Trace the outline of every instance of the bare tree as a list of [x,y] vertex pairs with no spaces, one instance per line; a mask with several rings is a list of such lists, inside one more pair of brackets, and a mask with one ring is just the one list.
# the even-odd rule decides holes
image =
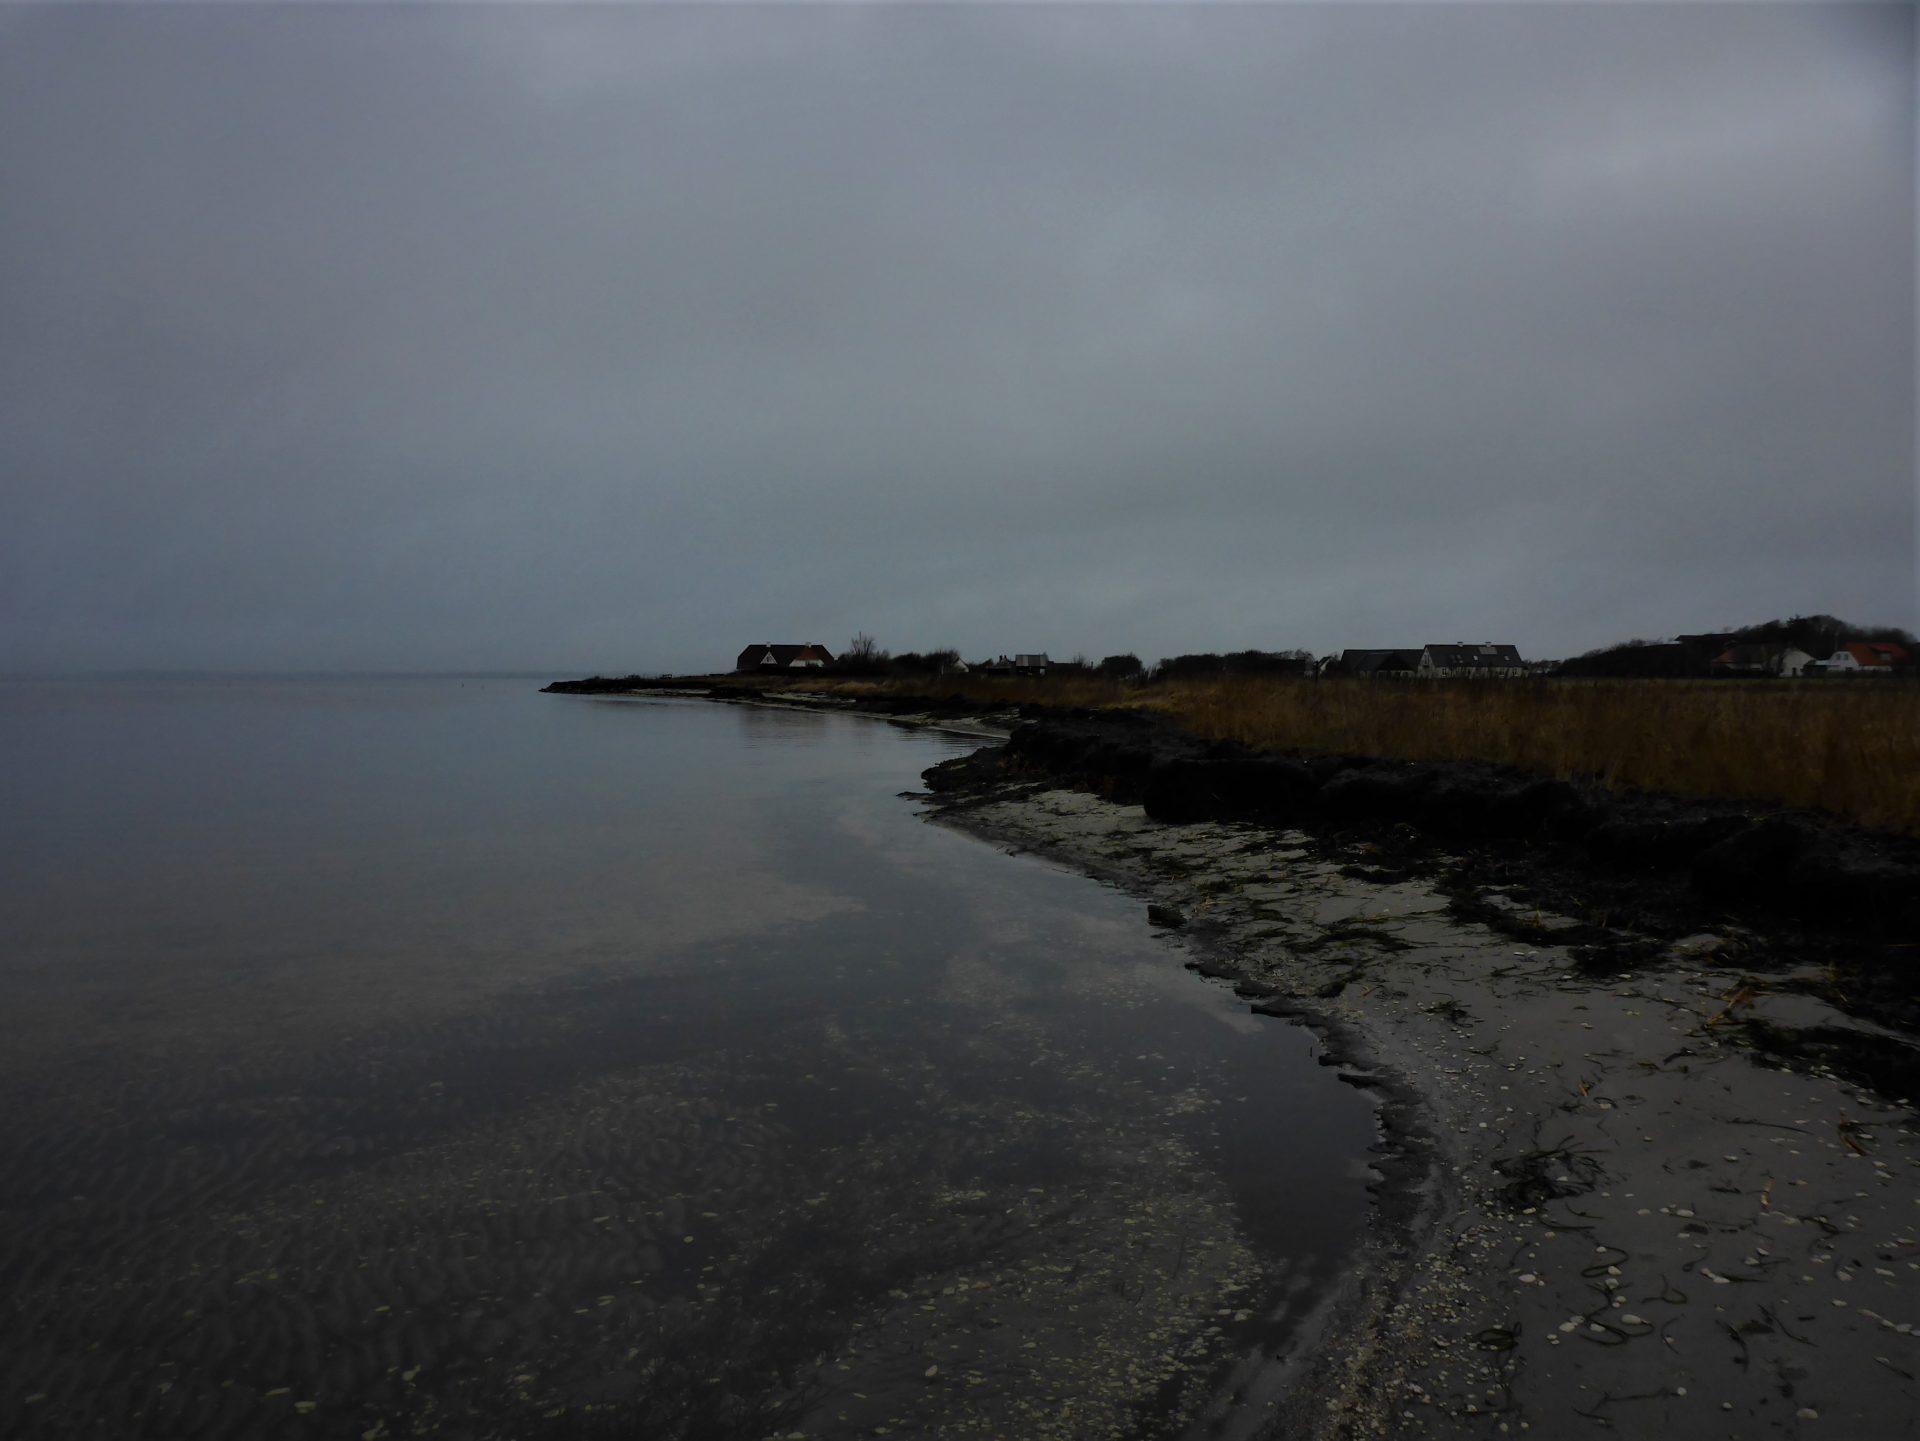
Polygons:
[[838,673],[848,675],[875,675],[884,673],[889,665],[890,657],[888,652],[877,644],[873,637],[861,631],[853,637],[834,668]]

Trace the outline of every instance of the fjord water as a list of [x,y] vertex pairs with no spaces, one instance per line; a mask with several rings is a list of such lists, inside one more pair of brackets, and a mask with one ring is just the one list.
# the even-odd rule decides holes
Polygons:
[[0,682],[0,1435],[140,1437],[355,1436],[1142,1436],[1249,1433],[1260,1407],[1230,1401],[1342,1264],[1363,1219],[1371,1107],[1314,1062],[1311,1039],[1181,970],[1177,945],[1147,931],[1141,905],[1096,883],[925,823],[908,797],[924,767],[977,742],[848,716],[678,701],[545,697],[524,679],[151,679]]

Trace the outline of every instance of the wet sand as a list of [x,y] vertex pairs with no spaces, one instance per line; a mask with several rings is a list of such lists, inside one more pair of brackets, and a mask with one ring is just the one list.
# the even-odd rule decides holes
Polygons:
[[1753,937],[1732,927],[1675,941],[1618,933],[1609,947],[1591,945],[1591,927],[1490,887],[1466,910],[1506,917],[1498,926],[1472,919],[1440,885],[1383,864],[1373,845],[1245,824],[1159,825],[1135,807],[1033,781],[935,800],[935,817],[995,843],[1060,859],[1179,913],[1199,967],[1233,985],[1259,1010],[1306,1018],[1356,1084],[1378,1090],[1393,1137],[1372,1232],[1324,1340],[1298,1375],[1273,1436],[1359,1437],[1613,1434],[1632,1437],[1830,1436],[1865,1441],[1912,1435],[1920,1420],[1920,1152],[1911,1097],[1878,1093],[1809,1058],[1788,1069],[1752,1043],[1775,1027],[1828,1038],[1828,1055],[1901,1038],[1793,986],[1792,970],[1753,975],[1741,965]]

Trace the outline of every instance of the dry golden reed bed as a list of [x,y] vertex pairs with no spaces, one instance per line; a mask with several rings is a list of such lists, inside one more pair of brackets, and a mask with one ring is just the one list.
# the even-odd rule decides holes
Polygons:
[[1304,749],[1398,758],[1493,761],[1560,777],[1592,777],[1618,789],[1773,803],[1826,811],[1864,825],[1920,834],[1920,684],[1898,680],[1751,681],[1561,680],[1426,682],[1225,678],[1129,686],[1097,679],[999,680],[948,677],[932,680],[799,682],[793,688],[842,694],[957,693],[974,700],[1153,710],[1194,733],[1276,750]]

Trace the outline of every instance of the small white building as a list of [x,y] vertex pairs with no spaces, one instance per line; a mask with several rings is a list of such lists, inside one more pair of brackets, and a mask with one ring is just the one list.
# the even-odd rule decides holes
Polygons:
[[1711,674],[1725,676],[1756,675],[1791,677],[1802,676],[1807,666],[1814,663],[1814,657],[1797,647],[1775,643],[1744,643],[1730,647],[1716,655],[1708,664]]

